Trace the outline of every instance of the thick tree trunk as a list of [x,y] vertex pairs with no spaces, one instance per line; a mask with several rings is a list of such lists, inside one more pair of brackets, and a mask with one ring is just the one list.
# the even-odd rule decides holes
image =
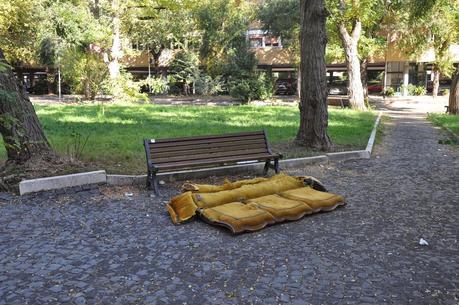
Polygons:
[[438,96],[439,88],[440,72],[437,66],[435,64],[433,67],[433,72],[432,70],[433,76],[433,82],[432,93],[433,97],[437,97]]
[[8,162],[12,162],[20,164],[25,162],[31,158],[37,156],[41,156],[54,155],[41,126],[34,109],[29,99],[22,86],[16,80],[10,67],[6,62],[2,51],[0,48],[0,132],[3,138],[7,154]]
[[297,93],[296,91],[297,95],[299,101],[301,97],[301,67],[298,68],[297,79]]
[[449,113],[453,115],[459,115],[459,66],[452,80],[452,81],[450,89],[449,104]]
[[300,105],[300,126],[295,141],[299,145],[305,146],[311,148],[325,150],[329,149],[332,144],[327,132],[328,120],[327,97],[326,64],[325,66],[325,49],[327,41],[326,30],[325,26],[327,13],[325,7],[324,0],[301,0],[301,36],[300,40],[301,50],[301,62],[300,66],[301,74]]
[[119,59],[122,57],[121,50],[120,23],[120,9],[119,5],[118,0],[113,0],[112,4],[112,8],[114,12],[114,16],[112,21],[113,25],[113,38],[111,50],[110,55],[111,59],[108,65],[110,78],[113,79],[117,79],[120,74],[120,68]]
[[364,98],[367,103],[368,103],[368,82],[367,73],[368,61],[367,59],[363,59],[360,64],[361,79],[363,91]]
[[339,23],[339,32],[342,42],[345,54],[348,76],[348,95],[351,108],[356,109],[365,110],[364,95],[361,78],[360,67],[360,61],[358,55],[358,45],[361,29],[361,21],[356,21],[351,34],[349,34],[344,23]]

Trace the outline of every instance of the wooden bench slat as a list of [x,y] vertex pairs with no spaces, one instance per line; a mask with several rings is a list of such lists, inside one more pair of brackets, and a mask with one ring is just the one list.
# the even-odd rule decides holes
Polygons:
[[[265,143],[254,143],[254,144],[238,146],[230,145],[226,146],[214,147],[204,147],[196,149],[190,149],[186,150],[186,155],[197,155],[204,154],[208,153],[209,154],[221,152],[225,152],[242,150],[259,149],[264,149],[264,151],[268,151]],[[166,151],[151,151],[150,155],[153,160],[164,157],[173,157],[180,156],[184,155],[184,149],[176,149],[178,150]]]
[[173,138],[159,139],[155,139],[155,143],[162,143],[177,142],[177,141],[181,142],[185,142],[189,141],[206,139],[213,140],[217,140],[223,138],[228,138],[244,136],[257,135],[264,135],[264,131],[256,131],[252,132],[245,132],[231,133],[221,134],[207,135],[197,136],[185,137]]
[[234,163],[240,161],[246,161],[265,160],[274,157],[274,155],[266,154],[260,154],[256,155],[251,155],[249,159],[247,156],[233,157],[224,157],[212,159],[192,161],[182,162],[162,163],[155,167],[162,169],[167,169],[184,168],[197,166],[202,165],[222,163]]
[[168,147],[185,146],[199,144],[207,144],[211,145],[215,143],[224,143],[243,142],[253,140],[261,139],[263,138],[258,135],[248,135],[250,136],[227,137],[218,138],[214,139],[195,139],[187,141],[181,142],[183,141],[178,141],[162,143],[149,143],[150,148],[151,147]]
[[182,161],[197,160],[208,160],[215,159],[221,157],[233,156],[235,157],[246,156],[246,158],[250,158],[251,155],[258,155],[262,153],[269,154],[265,148],[261,149],[243,149],[231,151],[221,151],[212,153],[210,152],[202,154],[197,154],[174,156],[175,157],[168,156],[164,157],[156,158],[152,156],[152,161],[156,164],[176,162]]

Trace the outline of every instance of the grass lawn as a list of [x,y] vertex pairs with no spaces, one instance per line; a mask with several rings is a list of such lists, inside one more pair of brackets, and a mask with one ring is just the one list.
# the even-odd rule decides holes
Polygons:
[[435,125],[442,127],[446,127],[453,131],[458,137],[459,135],[459,115],[451,115],[445,114],[431,113],[430,115],[429,113],[429,118],[434,124]]
[[[93,163],[98,167],[113,173],[146,173],[143,138],[155,138],[176,137],[266,129],[270,140],[275,148],[280,148],[286,157],[294,157],[311,155],[310,151],[296,148],[291,154],[288,150],[289,144],[297,132],[299,121],[299,111],[297,107],[281,106],[217,106],[178,106],[134,105],[130,106],[110,105],[105,106],[105,113],[100,105],[35,105],[38,116],[53,147],[58,151],[63,153],[72,152],[77,134],[84,138],[89,135],[88,142],[82,153],[82,160]],[[365,149],[375,118],[375,113],[338,109],[329,109],[329,134],[338,150],[349,149]],[[5,152],[2,143],[0,143],[0,160],[5,158]]]

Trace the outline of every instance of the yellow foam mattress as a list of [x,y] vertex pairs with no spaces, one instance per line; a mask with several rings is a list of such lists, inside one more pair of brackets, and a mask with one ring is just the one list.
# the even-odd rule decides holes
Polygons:
[[330,211],[341,205],[345,204],[344,197],[322,191],[325,189],[318,180],[311,177],[295,177],[282,174],[268,178],[258,178],[233,182],[226,181],[224,184],[215,186],[211,185],[193,184],[187,183],[184,187],[184,192],[177,196],[173,197],[167,205],[167,209],[173,222],[177,224],[193,218],[195,215],[199,215],[202,219],[209,223],[226,227],[234,233],[259,230],[268,225],[288,220],[296,220],[301,218],[305,215],[321,211]]

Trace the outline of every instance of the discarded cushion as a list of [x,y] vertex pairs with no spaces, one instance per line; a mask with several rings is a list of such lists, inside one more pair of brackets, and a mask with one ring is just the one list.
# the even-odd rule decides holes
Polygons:
[[234,233],[237,233],[245,231],[253,231],[261,229],[267,225],[275,223],[275,219],[271,214],[264,210],[259,208],[254,204],[246,204],[239,202],[233,202],[210,208],[204,209],[201,214],[201,215],[207,222],[227,227]]
[[253,184],[245,184],[235,189],[211,193],[194,193],[193,196],[194,201],[198,207],[203,209],[217,206],[222,204],[250,199],[267,195],[269,195],[288,190],[304,186],[302,178],[297,178],[281,174],[274,176],[270,179]]
[[185,221],[191,218],[195,215],[197,208],[198,208],[194,202],[192,196],[192,192],[186,192],[172,198],[170,202],[166,205],[167,211],[168,211],[173,222],[175,224]]
[[189,183],[185,183],[182,188],[185,191],[190,191],[204,193],[210,193],[222,191],[235,189],[247,184],[255,184],[269,179],[261,177],[259,178],[249,179],[232,182],[225,180],[224,184],[220,185],[198,184]]
[[278,222],[286,220],[296,220],[302,217],[306,214],[310,214],[313,213],[313,209],[308,205],[301,201],[297,201],[284,198],[278,195],[271,195],[267,196],[264,196],[250,200],[249,202],[254,204],[261,209],[265,210],[275,217],[276,221]]
[[325,192],[318,191],[308,186],[306,187],[290,190],[280,193],[279,195],[285,198],[297,201],[301,201],[309,205],[315,212],[322,211],[326,211],[334,209],[337,205],[344,204],[344,198],[341,196]]
[[234,233],[258,230],[270,224],[287,220],[297,220],[305,215],[320,211],[329,211],[345,203],[342,196],[324,192],[325,188],[318,180],[312,177],[296,177],[280,174],[269,178],[258,178],[233,182],[226,181],[224,184],[216,186],[200,184],[189,184],[184,187],[189,190],[172,198],[167,207],[173,223],[177,224],[193,218],[197,213],[206,221],[212,224],[221,225],[228,228]]

